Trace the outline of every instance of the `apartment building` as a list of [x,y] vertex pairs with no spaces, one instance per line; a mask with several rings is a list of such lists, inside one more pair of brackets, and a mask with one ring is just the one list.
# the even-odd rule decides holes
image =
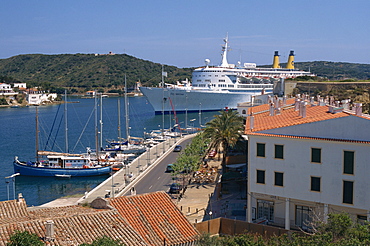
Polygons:
[[362,114],[361,104],[357,104],[350,110],[348,101],[336,102],[332,99],[318,97],[316,102],[311,98],[304,96],[290,99],[284,99],[271,98],[269,104],[249,108],[245,132],[248,142],[248,198],[247,221],[252,222],[259,222],[263,221],[290,229],[299,227],[307,230],[314,220],[326,221],[329,213],[347,212],[353,219],[359,221],[370,220],[370,180],[368,176],[370,172],[370,119],[368,115]]

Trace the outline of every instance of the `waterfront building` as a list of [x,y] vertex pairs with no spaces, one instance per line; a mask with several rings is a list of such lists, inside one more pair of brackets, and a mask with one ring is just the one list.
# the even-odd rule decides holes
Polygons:
[[2,83],[0,83],[0,95],[5,96],[12,96],[18,94],[18,93],[13,91],[13,89],[12,89],[10,84]]
[[299,97],[288,99],[270,98],[269,104],[249,108],[245,131],[248,142],[248,203],[247,218],[248,222],[267,223],[273,225],[283,226],[287,229],[301,228],[308,231],[315,219],[326,221],[329,213],[347,212],[352,219],[360,222],[370,220],[370,198],[369,194],[370,180],[368,176],[370,172],[369,160],[370,144],[370,120],[369,115],[362,114],[361,104],[355,104],[350,110],[348,101],[338,102],[318,97],[316,102],[311,98]]
[[28,104],[33,105],[40,105],[40,104],[48,102],[48,103],[52,102],[57,98],[57,94],[55,93],[46,93],[40,92],[38,93],[28,93],[27,96],[27,100]]

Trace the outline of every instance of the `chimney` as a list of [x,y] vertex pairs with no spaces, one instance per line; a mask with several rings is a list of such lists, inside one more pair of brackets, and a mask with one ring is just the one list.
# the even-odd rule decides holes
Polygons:
[[346,110],[350,109],[349,108],[349,101],[351,100],[346,99],[348,100],[343,100],[341,101],[342,105],[342,107]]
[[307,102],[302,102],[301,105],[301,114],[302,118],[306,118],[306,108]]
[[315,106],[315,104],[314,97],[312,97],[311,96],[310,101],[311,106]]
[[274,104],[272,103],[270,103],[269,112],[269,116],[274,116]]
[[289,57],[288,60],[286,67],[288,69],[294,69],[294,51],[290,51]]
[[355,103],[355,115],[358,116],[362,116],[362,103]]
[[326,105],[325,100],[324,98],[320,98],[319,105],[320,106],[325,106]]
[[275,51],[273,61],[273,66],[271,67],[276,68],[280,68],[279,61],[279,56],[278,51]]
[[54,239],[54,222],[51,220],[49,220],[45,222],[46,233],[45,236],[45,241],[53,241]]
[[300,107],[299,108],[300,103],[300,99],[296,98],[295,101],[295,111],[299,111]]
[[329,105],[328,109],[329,113],[334,113],[334,107],[331,105]]
[[250,118],[250,130],[253,130],[254,126],[254,117],[251,113]]
[[329,104],[332,105],[334,105],[334,97],[332,96],[330,96]]

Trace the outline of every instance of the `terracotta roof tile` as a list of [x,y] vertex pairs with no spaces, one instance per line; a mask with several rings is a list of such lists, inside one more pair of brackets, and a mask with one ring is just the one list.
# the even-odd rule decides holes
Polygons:
[[110,205],[116,208],[121,215],[127,219],[129,224],[144,238],[149,245],[162,245],[165,239],[166,241],[166,245],[171,245],[194,241],[199,233],[196,230],[187,220],[168,195],[164,192],[156,192],[141,195],[131,196],[127,196],[115,198],[110,201]]
[[[281,108],[280,114],[276,115],[270,116],[269,108],[269,104],[261,105],[254,107],[248,109],[248,115],[246,122],[245,134],[252,135],[276,136],[278,135],[264,133],[263,131],[271,129],[279,128],[321,121],[338,118],[347,117],[354,114],[348,111],[343,111],[335,113],[331,113],[328,106],[313,106],[309,104],[306,107],[306,117],[299,116],[299,112],[295,111],[294,102],[295,98],[287,100],[287,104]],[[300,138],[308,138],[313,139],[309,137],[290,136],[285,135],[281,137]],[[251,129],[251,119],[250,115],[253,115],[254,119],[253,129]],[[365,141],[339,140],[340,141],[363,142]],[[361,116],[357,116],[368,120],[369,120],[369,117]],[[329,140],[334,140],[332,139],[326,139]],[[334,139],[337,141],[339,139]]]

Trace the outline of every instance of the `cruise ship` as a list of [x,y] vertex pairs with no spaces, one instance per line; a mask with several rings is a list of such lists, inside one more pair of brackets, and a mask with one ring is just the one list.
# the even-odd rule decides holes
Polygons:
[[294,69],[294,51],[290,51],[286,68],[281,68],[279,64],[279,55],[276,50],[273,60],[273,66],[270,68],[258,68],[255,63],[233,64],[229,64],[227,60],[227,54],[229,50],[228,41],[228,37],[225,37],[222,49],[222,59],[219,66],[210,66],[210,60],[205,58],[205,66],[197,68],[192,72],[192,82],[187,80],[173,84],[163,83],[163,77],[164,73],[162,71],[162,81],[158,87],[140,87],[140,90],[147,99],[154,109],[156,114],[164,114],[175,111],[182,112],[218,111],[226,108],[235,109],[238,103],[246,102],[250,102],[254,96],[273,92],[274,82],[287,78],[294,78],[300,76],[314,76],[309,72]]

